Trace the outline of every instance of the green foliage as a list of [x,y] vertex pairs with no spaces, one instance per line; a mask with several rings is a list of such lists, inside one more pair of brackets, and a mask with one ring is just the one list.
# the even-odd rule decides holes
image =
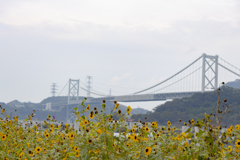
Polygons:
[[[156,121],[160,124],[166,123],[169,119],[173,124],[177,125],[181,125],[179,123],[179,119],[186,122],[192,119],[200,119],[204,118],[204,113],[209,113],[207,114],[213,113],[213,115],[216,111],[214,110],[213,112],[213,108],[218,105],[217,104],[218,95],[217,91],[213,91],[215,92],[210,92],[200,93],[194,94],[192,97],[179,99],[174,99],[173,101],[167,102],[165,104],[158,106],[154,108],[154,112],[150,112],[147,114],[136,114],[132,115],[132,119],[140,120],[144,120],[146,116],[148,121]],[[220,100],[228,99],[227,100],[227,104],[230,108],[231,113],[227,113],[224,118],[222,122],[222,124],[228,125],[235,124],[235,117],[236,119],[236,123],[240,123],[240,109],[239,111],[240,105],[240,89],[236,89],[229,87],[222,87],[220,91]]]

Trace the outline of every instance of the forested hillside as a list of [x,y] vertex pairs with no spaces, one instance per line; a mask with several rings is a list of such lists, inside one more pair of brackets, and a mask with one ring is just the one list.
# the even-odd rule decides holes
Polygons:
[[[218,95],[217,91],[213,91],[213,92],[202,93],[198,93],[188,98],[176,99],[156,107],[153,112],[149,112],[146,114],[140,114],[134,115],[133,114],[132,119],[140,120],[144,120],[145,117],[147,117],[147,121],[158,121],[159,124],[163,124],[166,125],[167,121],[170,120],[173,124],[177,125],[181,125],[179,123],[179,119],[186,122],[189,120],[193,119],[197,120],[199,118],[204,118],[204,114],[205,112],[209,114],[211,113],[215,114],[216,112],[217,111],[213,111],[214,107],[218,105],[217,104]],[[236,123],[240,123],[240,89],[236,89],[229,87],[226,86],[221,88],[220,93],[220,100],[228,99],[227,100],[227,104],[231,113],[225,114],[224,118],[223,119],[223,124],[235,124],[235,120],[236,118]]]

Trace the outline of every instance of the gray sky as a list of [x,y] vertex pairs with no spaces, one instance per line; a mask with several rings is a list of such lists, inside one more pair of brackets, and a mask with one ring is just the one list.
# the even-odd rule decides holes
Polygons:
[[[240,48],[240,4],[238,0],[172,0],[168,1],[162,0],[124,0],[120,1],[106,0],[71,0],[67,1],[59,0],[20,0],[0,0],[0,56],[1,60],[0,67],[0,101],[7,102],[13,100],[38,102],[51,95],[50,90],[51,83],[56,82],[61,90],[69,79],[79,79],[85,83],[87,74],[93,77],[93,89],[108,94],[110,87],[113,95],[125,94],[140,90],[155,84],[177,72],[204,53],[212,55],[218,55],[239,68]],[[141,107],[151,109],[158,103],[150,102],[146,104],[140,103],[132,103],[132,107]],[[67,95],[66,88],[61,95]],[[81,95],[86,95],[84,91],[80,91]]]

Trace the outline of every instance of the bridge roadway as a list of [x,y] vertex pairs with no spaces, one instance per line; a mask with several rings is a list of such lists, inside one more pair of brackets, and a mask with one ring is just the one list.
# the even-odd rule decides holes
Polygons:
[[[200,92],[177,92],[173,93],[167,93],[149,94],[132,95],[116,96],[112,96],[96,98],[88,98],[86,102],[87,103],[101,103],[103,99],[104,100],[108,101],[126,102],[131,102],[148,101],[164,101],[168,99],[173,99],[187,97],[191,97],[193,94],[198,93],[202,93]],[[68,103],[71,104],[79,104],[83,101],[81,100],[72,100]]]

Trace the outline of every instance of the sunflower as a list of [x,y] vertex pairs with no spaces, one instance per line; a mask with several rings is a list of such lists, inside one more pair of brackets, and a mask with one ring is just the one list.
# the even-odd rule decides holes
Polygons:
[[98,129],[97,132],[100,136],[103,132],[101,129]]
[[53,133],[53,129],[50,129],[50,133]]
[[75,152],[75,157],[79,157],[80,155],[80,151],[78,150],[76,151]]
[[54,128],[54,124],[51,124],[50,127],[53,128]]
[[114,108],[114,110],[118,109],[119,105],[119,103],[117,103]]
[[228,151],[231,152],[232,152],[232,146],[228,146]]
[[89,123],[88,120],[85,120],[84,123],[87,124]]
[[98,114],[98,111],[95,111],[95,114]]
[[191,122],[192,124],[195,123],[194,119],[192,119]]
[[9,124],[12,124],[12,122],[13,121],[9,120]]
[[93,141],[90,139],[88,140],[88,144],[92,144]]
[[118,111],[118,115],[120,115],[121,114],[121,110],[119,109]]
[[237,140],[235,143],[238,148],[240,145],[240,140]]
[[6,135],[2,135],[2,140],[4,140],[8,137]]
[[136,142],[138,141],[137,136],[136,134],[133,134],[133,141]]
[[33,156],[33,152],[29,150],[28,153],[30,156]]
[[70,135],[70,139],[74,139],[74,133],[70,133],[69,137]]
[[149,128],[147,127],[145,127],[145,131],[148,132],[149,130]]
[[160,134],[158,133],[155,135],[158,137],[160,137]]
[[167,131],[170,131],[172,129],[169,127],[167,127]]
[[142,141],[144,141],[148,142],[148,138],[142,138]]
[[131,107],[129,105],[127,108],[127,113],[130,113],[131,111]]
[[240,125],[239,127],[238,123],[235,127],[236,130],[239,130],[240,129]]
[[49,133],[45,133],[44,135],[46,139],[47,138],[49,137]]
[[86,109],[87,112],[90,108],[90,105],[89,103]]
[[134,127],[131,131],[134,133],[135,131]]
[[92,119],[96,116],[95,115],[90,113],[89,116],[90,119]]
[[151,147],[146,147],[145,150],[145,155],[149,155],[151,152]]
[[184,146],[187,147],[188,146],[188,142],[186,141],[185,140]]
[[75,151],[79,150],[78,149],[76,145],[73,149]]
[[167,122],[168,126],[171,126],[171,122],[169,121]]
[[36,149],[35,150],[37,154],[41,152],[41,148],[40,147],[36,147]]
[[230,133],[233,131],[231,129],[227,129],[227,132]]
[[131,135],[127,135],[129,136],[127,137],[129,140],[133,138],[132,137]]
[[151,122],[151,126],[154,127],[156,126],[156,123],[155,122]]
[[238,147],[236,145],[235,147],[235,152],[238,153],[240,151]]

